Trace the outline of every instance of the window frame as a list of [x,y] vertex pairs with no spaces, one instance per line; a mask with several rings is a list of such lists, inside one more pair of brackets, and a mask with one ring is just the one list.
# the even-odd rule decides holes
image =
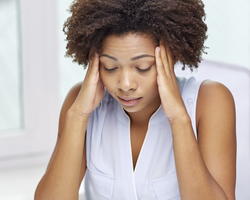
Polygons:
[[0,138],[0,169],[7,169],[11,167],[20,166],[35,165],[47,162],[53,150],[56,141],[59,112],[59,82],[58,67],[57,44],[57,1],[45,0],[19,0],[20,17],[21,47],[21,64],[22,68],[21,72],[22,80],[23,112],[23,119],[24,125],[23,129],[5,131],[1,131]]

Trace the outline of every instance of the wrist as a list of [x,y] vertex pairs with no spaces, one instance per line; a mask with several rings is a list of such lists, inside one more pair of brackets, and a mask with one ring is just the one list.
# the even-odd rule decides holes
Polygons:
[[88,122],[90,115],[89,113],[89,115],[85,114],[83,114],[77,110],[73,109],[69,109],[66,116],[67,119],[75,121]]
[[185,113],[178,115],[178,116],[171,119],[169,119],[169,122],[171,127],[176,126],[180,127],[181,126],[185,126],[191,124],[191,120],[188,114],[188,113],[185,112]]

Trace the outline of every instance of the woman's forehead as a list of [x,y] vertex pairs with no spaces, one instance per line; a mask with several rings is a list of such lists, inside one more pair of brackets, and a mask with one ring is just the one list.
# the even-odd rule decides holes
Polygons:
[[154,56],[154,50],[157,45],[156,45],[154,41],[151,37],[147,35],[143,35],[129,34],[130,35],[122,36],[112,35],[107,37],[104,41],[102,47],[102,54],[100,55],[106,55],[114,57],[122,55],[122,56],[126,55],[131,57],[129,58],[136,61],[136,57],[141,56],[147,57]]
[[113,34],[108,36],[104,39],[103,44],[104,46],[107,43],[113,43],[114,41],[125,44],[131,42],[129,41],[138,42],[145,42],[145,41],[149,42],[154,43],[156,44],[155,40],[151,35],[144,33],[128,33],[124,35],[117,35]]

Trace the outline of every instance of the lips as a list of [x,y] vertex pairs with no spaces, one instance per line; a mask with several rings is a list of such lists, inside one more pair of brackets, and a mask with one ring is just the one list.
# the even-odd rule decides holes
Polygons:
[[135,97],[122,97],[118,96],[120,103],[126,106],[134,106],[135,105],[140,101],[142,97],[137,98]]
[[126,101],[136,100],[141,98],[142,97],[137,98],[131,97],[122,97],[118,96],[118,98]]

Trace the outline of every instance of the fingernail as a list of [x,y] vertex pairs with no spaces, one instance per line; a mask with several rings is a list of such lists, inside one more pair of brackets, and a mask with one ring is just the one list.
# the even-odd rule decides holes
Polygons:
[[157,51],[160,52],[160,47],[157,47]]

